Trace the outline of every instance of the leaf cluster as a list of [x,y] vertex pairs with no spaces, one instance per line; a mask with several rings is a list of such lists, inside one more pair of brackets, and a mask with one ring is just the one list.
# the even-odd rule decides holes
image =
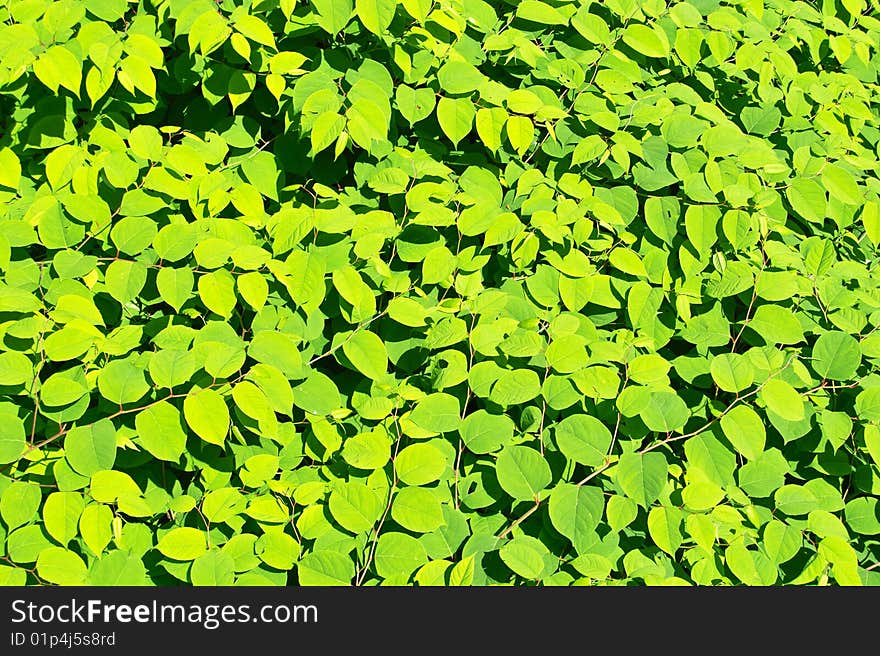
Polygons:
[[880,122],[878,84],[880,29],[876,0],[443,0],[3,0],[0,4],[0,583],[14,585],[382,585],[877,584],[880,580],[880,274]]

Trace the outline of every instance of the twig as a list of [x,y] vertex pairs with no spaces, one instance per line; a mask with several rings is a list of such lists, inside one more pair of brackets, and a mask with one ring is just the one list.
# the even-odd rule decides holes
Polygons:
[[398,481],[394,462],[397,456],[403,437],[398,421],[398,418],[395,412],[393,421],[397,435],[397,440],[395,444],[395,451],[391,459],[392,465],[392,482],[388,492],[388,498],[385,509],[378,523],[373,531],[373,535],[368,555],[364,562],[363,566],[355,579],[355,585],[358,586],[362,584],[365,577],[374,557],[379,535],[390,510]]
[[753,390],[741,396],[737,396],[731,404],[718,415],[714,417],[700,428],[685,434],[666,438],[662,440],[655,442],[642,449],[639,453],[643,454],[665,445],[693,437],[703,432],[713,425],[744,400],[758,394],[766,384],[779,375],[793,363],[796,356],[792,355],[784,366],[772,375],[767,378],[764,382]]
[[541,505],[541,500],[536,500],[533,506],[520,517],[508,526],[496,537],[496,541],[504,538],[509,532],[513,530],[539,509]]

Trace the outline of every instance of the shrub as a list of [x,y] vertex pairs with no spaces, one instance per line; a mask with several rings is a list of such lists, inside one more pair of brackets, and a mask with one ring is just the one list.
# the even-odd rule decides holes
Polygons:
[[0,581],[10,584],[643,584],[877,584],[880,476],[880,279],[877,274],[880,22],[867,0],[689,0],[440,0],[5,0],[0,31],[0,336]]

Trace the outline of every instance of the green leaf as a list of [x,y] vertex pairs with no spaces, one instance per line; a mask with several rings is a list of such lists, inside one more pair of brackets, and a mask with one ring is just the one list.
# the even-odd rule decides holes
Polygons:
[[69,294],[61,296],[56,304],[56,308],[53,314],[54,320],[64,323],[73,322],[79,319],[93,326],[104,326],[104,321],[100,312],[91,299],[76,295]]
[[35,563],[43,551],[53,546],[48,536],[40,525],[31,524],[18,529],[10,533],[6,542],[6,548],[10,560],[15,563]]
[[545,355],[547,362],[555,371],[565,374],[573,373],[585,367],[589,361],[586,349],[586,341],[578,335],[565,335],[556,339],[546,348]]
[[18,188],[21,177],[22,170],[19,158],[10,148],[4,147],[0,152],[0,185],[10,188],[14,190]]
[[146,266],[141,262],[122,260],[116,260],[108,266],[105,275],[105,285],[109,294],[121,304],[126,305],[132,302],[142,290],[146,282],[147,276]]
[[622,35],[624,43],[640,54],[654,58],[664,58],[669,56],[670,52],[670,47],[667,37],[663,31],[657,28],[652,28],[642,24],[636,23],[627,26]]
[[786,196],[793,209],[801,216],[812,222],[820,222],[824,220],[826,213],[826,193],[822,186],[815,181],[809,179],[797,178],[786,188]]
[[429,88],[419,88],[415,89],[406,85],[401,85],[396,88],[395,97],[397,107],[403,117],[412,125],[428,117],[433,113],[435,106],[435,94]]
[[[272,153],[265,150],[258,150],[241,163],[241,170],[248,182],[252,184],[263,196],[273,200],[277,200],[277,189],[279,174],[276,158]],[[219,270],[217,274],[227,273],[223,270]]]
[[217,523],[225,522],[239,515],[245,508],[247,504],[246,499],[237,489],[227,487],[212,491],[205,495],[202,501],[202,510],[205,516],[209,521]]
[[344,555],[336,551],[324,550],[315,550],[303,556],[297,565],[297,572],[300,585],[307,586],[349,586],[355,575],[355,566],[353,561]]
[[110,233],[111,240],[120,251],[129,255],[136,255],[147,249],[157,234],[157,227],[155,222],[146,217],[130,216],[122,219],[116,223]]
[[318,116],[313,123],[310,138],[312,154],[317,154],[324,150],[337,141],[345,127],[345,118],[334,111],[328,111]]
[[804,418],[804,404],[802,398],[790,384],[778,378],[772,378],[765,383],[761,389],[759,396],[771,411],[790,421],[798,421]]
[[603,463],[612,441],[612,434],[604,424],[594,417],[586,415],[570,415],[557,424],[554,431],[555,440],[563,454],[576,462],[593,467],[597,467]]
[[814,493],[808,487],[801,485],[784,485],[778,489],[774,495],[774,499],[777,509],[781,512],[791,516],[805,515],[812,511],[820,508],[820,504]]
[[171,530],[164,534],[155,546],[161,554],[174,560],[185,561],[194,560],[206,552],[208,548],[206,535],[204,531],[189,527],[179,527]]
[[135,365],[131,360],[114,360],[107,364],[100,372],[98,376],[98,388],[102,396],[111,402],[121,405],[139,401],[150,389],[143,370]]
[[230,415],[228,407],[223,396],[213,389],[204,389],[187,394],[183,402],[184,417],[187,424],[197,435],[208,443],[220,445],[224,443],[229,430]]
[[40,391],[41,402],[49,406],[62,406],[71,404],[82,398],[88,391],[84,384],[77,378],[78,371],[74,369],[52,375],[42,384]]
[[831,572],[838,584],[848,586],[858,586],[862,585],[858,570],[858,555],[848,541],[839,536],[827,536],[820,541],[818,551],[823,558],[832,565]]
[[429,251],[424,258],[422,265],[422,280],[423,284],[435,284],[443,282],[454,272],[456,264],[456,256],[444,246],[440,246]]
[[66,547],[71,540],[78,534],[78,525],[80,517],[85,506],[85,502],[82,496],[76,492],[53,492],[46,499],[44,503],[42,513],[45,530],[59,543]]
[[274,366],[289,378],[301,378],[302,366],[302,358],[298,348],[298,340],[291,335],[281,332],[267,330],[256,332],[248,348],[248,355],[256,361]]
[[167,461],[176,462],[185,451],[186,441],[186,434],[183,428],[179,411],[167,401],[159,401],[138,413],[135,418],[135,425],[138,435],[140,445],[157,459]]
[[677,508],[667,506],[653,507],[649,512],[647,524],[650,536],[656,545],[665,552],[673,556],[682,544],[684,537],[681,529],[683,518],[682,512]]
[[523,116],[510,116],[505,123],[505,128],[509,142],[516,152],[521,156],[526,152],[533,142],[535,134],[534,125],[530,118]]
[[434,433],[440,433],[449,432],[457,429],[461,418],[461,410],[458,399],[450,394],[442,393],[435,393],[426,396],[420,400],[410,414],[410,420],[421,428]]
[[544,101],[537,95],[531,91],[524,89],[518,89],[511,92],[506,99],[506,104],[509,111],[519,114],[525,114],[530,115],[535,114],[540,110],[545,107]]
[[851,379],[855,376],[861,361],[861,353],[858,341],[850,335],[839,331],[833,331],[820,335],[813,347],[811,364],[816,373],[824,378],[837,381],[843,381]]
[[8,410],[0,412],[0,464],[6,464],[16,462],[23,454],[27,446],[24,425],[22,421]]
[[551,5],[539,0],[524,0],[518,4],[516,10],[516,16],[525,20],[532,21],[544,25],[567,25],[568,21],[562,13]]
[[86,506],[80,516],[78,526],[79,532],[88,548],[96,555],[100,555],[109,544],[113,536],[112,529],[113,513],[109,507],[102,504],[93,503]]
[[393,500],[391,507],[391,518],[405,529],[418,533],[430,533],[445,524],[440,500],[432,489],[417,487],[407,487],[398,491]]
[[112,503],[123,497],[141,497],[141,490],[131,477],[124,472],[116,470],[104,470],[94,473],[91,479],[90,494],[97,501],[104,503]]
[[294,388],[294,405],[314,415],[327,415],[341,406],[342,402],[338,389],[331,379],[323,373],[316,371],[312,371],[303,382]]
[[150,378],[157,387],[169,389],[183,385],[189,381],[197,368],[195,354],[191,351],[164,349],[152,354],[149,363]]
[[424,23],[427,16],[433,6],[431,0],[401,0],[401,3],[409,14],[420,23]]
[[862,420],[873,422],[880,422],[880,387],[869,387],[858,394],[855,401],[855,408],[858,415]]
[[666,459],[662,454],[653,451],[646,454],[628,453],[621,456],[614,472],[614,478],[624,493],[639,505],[645,508],[649,507],[659,496],[666,484],[668,465]]
[[505,447],[497,457],[496,472],[501,488],[516,500],[536,500],[540,492],[548,486],[552,479],[550,466],[541,454],[530,447],[517,445]]
[[84,585],[87,574],[86,566],[82,559],[74,552],[61,547],[52,546],[40,551],[36,564],[36,572],[41,579],[59,585],[69,586]]
[[234,26],[236,30],[253,41],[271,48],[275,49],[275,41],[273,33],[267,24],[257,17],[249,14],[241,14],[234,20]]
[[25,585],[27,581],[27,572],[21,568],[17,568],[5,565],[0,565],[0,585],[7,587],[20,587]]
[[190,580],[194,586],[212,586],[231,585],[235,579],[234,568],[235,564],[232,557],[219,551],[210,551],[194,559],[190,571]]
[[458,429],[464,443],[471,452],[479,454],[491,453],[510,443],[513,437],[515,426],[513,421],[508,416],[491,414],[485,410],[481,409],[468,415],[461,423]]
[[451,60],[444,63],[437,72],[437,79],[442,90],[454,95],[468,93],[477,90],[485,80],[483,74],[474,66],[467,62]]
[[388,359],[384,342],[373,332],[366,330],[360,330],[352,334],[350,338],[343,342],[342,350],[350,362],[354,365],[355,369],[372,380],[377,380],[385,377],[388,365]]
[[763,546],[767,554],[777,565],[787,562],[797,554],[803,543],[803,533],[794,527],[777,520],[772,520],[764,527],[763,540]]
[[351,0],[312,0],[312,6],[316,9],[318,23],[323,29],[329,33],[334,35],[338,33],[344,28],[351,18],[354,10]]
[[127,550],[115,550],[94,562],[90,568],[88,581],[89,585],[98,586],[140,586],[147,585],[147,574],[143,562],[136,553],[131,553]]
[[711,359],[710,366],[711,376],[718,387],[727,392],[740,392],[748,388],[753,383],[755,374],[754,368],[745,356],[735,353],[722,353]]
[[817,237],[810,237],[801,242],[799,249],[804,262],[804,268],[806,272],[815,276],[821,276],[825,274],[837,260],[837,254],[831,241]]
[[[257,541],[255,550],[260,559],[271,567],[281,570],[288,570],[292,569],[301,551],[300,544],[290,535],[279,530],[269,530]],[[232,573],[233,568],[229,566],[229,572]]]
[[739,484],[747,494],[752,497],[762,498],[770,496],[783,485],[786,475],[790,469],[788,464],[781,452],[774,448],[766,451],[755,460],[744,465],[738,473]]
[[162,299],[178,312],[191,296],[194,284],[194,276],[192,270],[187,267],[176,268],[170,267],[164,267],[157,273],[156,284]]
[[646,426],[653,431],[662,432],[681,431],[691,414],[685,403],[676,393],[665,391],[651,392],[649,404],[639,413]]
[[346,114],[348,134],[354,142],[366,150],[371,151],[384,141],[387,135],[389,119],[386,111],[376,103],[366,98],[360,98],[350,106]]
[[371,529],[382,513],[383,509],[382,501],[376,493],[365,485],[353,482],[340,486],[331,493],[328,505],[333,518],[347,530],[353,533],[363,533]]
[[428,561],[428,556],[424,547],[420,541],[413,537],[404,533],[389,531],[381,533],[376,545],[375,558],[376,570],[380,577],[387,579],[394,577],[407,578],[416,570]]
[[828,190],[830,196],[844,203],[852,205],[859,205],[862,201],[863,195],[853,174],[838,165],[828,164],[822,169],[821,178],[823,186]]
[[90,476],[99,471],[112,469],[116,459],[117,441],[116,431],[111,421],[103,419],[90,425],[74,427],[64,436],[64,447],[65,457],[70,465],[75,471],[84,476]]
[[880,534],[880,503],[877,499],[873,499],[864,497],[860,497],[850,501],[846,506],[845,511],[846,524],[855,532],[862,535],[875,535]]
[[0,385],[9,386],[17,386],[33,380],[33,364],[29,358],[23,354],[12,351],[0,353]]
[[260,431],[273,437],[277,432],[277,420],[275,416],[274,409],[265,393],[256,385],[248,381],[242,381],[233,386],[232,395],[236,407],[248,417],[258,422]]
[[767,586],[773,584],[777,578],[776,566],[765,556],[758,551],[747,549],[742,541],[737,541],[727,547],[725,551],[725,558],[728,566],[736,577],[743,583],[747,585],[760,585]]
[[506,371],[492,387],[489,397],[491,401],[503,407],[525,403],[537,397],[541,393],[540,379],[534,371],[525,369]]
[[737,405],[721,417],[720,424],[724,434],[738,452],[750,460],[754,460],[762,454],[765,445],[766,435],[764,425],[759,416],[753,409],[745,405]]
[[155,127],[148,125],[138,125],[133,127],[128,136],[129,146],[134,154],[144,159],[155,161],[159,161],[162,157],[163,139],[162,135]]
[[14,481],[0,493],[0,515],[7,528],[11,531],[30,522],[36,515],[42,500],[41,488],[35,483],[19,481]]
[[400,480],[408,485],[416,486],[423,485],[439,480],[446,470],[448,462],[445,454],[432,444],[413,444],[406,447],[398,453],[394,461],[395,472]]
[[701,134],[706,125],[704,122],[686,113],[676,112],[667,117],[664,121],[661,129],[661,133],[664,137],[670,146],[678,148],[695,146],[698,142]]
[[736,458],[734,453],[710,432],[702,432],[687,440],[684,445],[688,471],[690,480],[694,482],[707,481],[719,487],[725,488],[734,484],[734,471],[736,467]]
[[443,132],[456,147],[460,142],[472,129],[476,113],[474,105],[468,98],[455,98],[442,97],[437,104],[436,113],[438,121]]
[[751,320],[747,325],[765,339],[768,344],[795,344],[804,340],[803,331],[796,317],[791,311],[775,305],[761,305],[755,312]]
[[[490,108],[480,108],[475,115],[475,125],[477,133],[482,142],[490,151],[495,152],[501,147],[502,141],[502,135],[508,116],[507,112],[503,108],[494,107]],[[448,136],[449,131],[444,130]]]
[[359,469],[372,470],[381,469],[391,458],[391,443],[386,435],[377,430],[357,435],[346,440],[343,445],[342,456],[348,464]]
[[561,483],[554,487],[549,497],[549,516],[554,528],[560,533],[571,540],[576,546],[589,540],[601,522],[605,504],[604,496],[599,488],[588,486],[579,486],[568,483]]
[[464,586],[473,585],[474,575],[474,556],[472,555],[467,557],[455,564],[450,572],[448,585],[452,586]]
[[352,306],[351,318],[354,323],[365,319],[375,314],[375,299],[372,289],[363,280],[362,276],[352,267],[347,267],[333,272],[332,277],[334,286],[344,300]]
[[546,547],[538,540],[529,536],[520,536],[510,541],[499,550],[499,555],[504,563],[516,574],[528,580],[535,580],[540,578],[545,566],[544,555],[548,552]]
[[267,281],[260,272],[252,271],[239,276],[236,281],[238,292],[241,296],[255,311],[259,311],[265,304],[267,300],[269,292],[269,287]]
[[383,34],[388,28],[393,20],[397,4],[396,0],[355,0],[355,10],[362,24],[371,32],[377,35]]
[[82,81],[82,65],[70,50],[60,45],[53,45],[42,53],[34,62],[33,67],[34,73],[38,79],[54,93],[58,92],[59,86],[71,90],[78,98]]
[[225,318],[230,318],[237,302],[234,290],[234,278],[225,270],[221,269],[208,274],[204,274],[198,278],[198,293],[201,300],[207,309]]
[[772,134],[778,127],[782,117],[781,112],[772,104],[768,103],[757,107],[748,107],[744,108],[740,115],[741,121],[747,132],[754,134],[765,136]]

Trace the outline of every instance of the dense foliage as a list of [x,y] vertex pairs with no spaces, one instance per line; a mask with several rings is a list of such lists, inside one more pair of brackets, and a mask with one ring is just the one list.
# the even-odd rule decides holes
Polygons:
[[686,584],[877,583],[880,578],[880,344],[879,19],[867,0],[400,0],[4,0],[0,10],[0,581],[8,584]]

